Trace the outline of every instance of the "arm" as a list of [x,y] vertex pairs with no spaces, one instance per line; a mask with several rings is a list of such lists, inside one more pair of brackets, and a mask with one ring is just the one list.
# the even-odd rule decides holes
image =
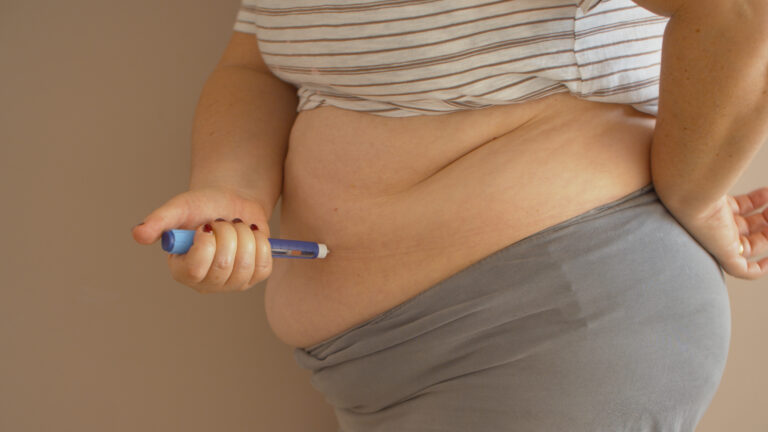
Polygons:
[[190,189],[211,186],[221,186],[233,188],[260,203],[266,212],[265,218],[269,219],[282,190],[283,165],[290,131],[296,116],[297,95],[296,88],[272,75],[261,58],[254,35],[235,32],[224,55],[204,85],[195,113],[192,133]]
[[689,0],[685,3],[673,0],[635,0],[638,4],[653,12],[668,11],[671,16],[664,35],[660,85],[659,110],[651,150],[651,171],[656,192],[667,207],[681,214],[707,214],[733,186],[768,137],[768,24],[768,3],[757,0]]

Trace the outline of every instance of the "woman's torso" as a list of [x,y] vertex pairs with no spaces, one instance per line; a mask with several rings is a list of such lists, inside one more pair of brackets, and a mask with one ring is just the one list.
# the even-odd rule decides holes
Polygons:
[[285,162],[279,237],[324,242],[331,252],[324,260],[275,259],[264,299],[268,322],[277,337],[290,346],[307,347],[327,339],[396,306],[473,263],[529,235],[632,192],[651,182],[649,155],[656,118],[625,105],[588,101],[561,92],[538,100],[434,116],[392,118],[327,107],[301,112],[294,123]]

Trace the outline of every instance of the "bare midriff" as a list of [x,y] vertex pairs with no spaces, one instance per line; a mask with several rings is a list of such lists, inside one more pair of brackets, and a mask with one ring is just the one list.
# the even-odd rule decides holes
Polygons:
[[402,303],[487,256],[530,235],[626,195],[650,183],[650,149],[656,118],[626,105],[591,102],[563,92],[533,101],[439,115],[390,118],[326,106],[299,113],[293,126],[285,162],[279,237],[325,243],[330,251],[325,259],[275,259],[265,292],[266,319],[277,338],[294,347],[308,347],[335,336]]

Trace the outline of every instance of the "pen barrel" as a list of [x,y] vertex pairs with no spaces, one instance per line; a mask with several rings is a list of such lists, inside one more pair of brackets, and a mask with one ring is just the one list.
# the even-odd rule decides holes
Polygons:
[[325,256],[324,245],[313,242],[301,241],[297,240],[277,239],[269,238],[273,257],[296,258],[304,258],[308,259],[321,257],[322,258]]

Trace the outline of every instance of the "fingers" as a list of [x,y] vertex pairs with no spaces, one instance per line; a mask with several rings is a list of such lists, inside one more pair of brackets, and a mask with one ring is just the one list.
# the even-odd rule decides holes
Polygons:
[[725,272],[734,277],[751,280],[754,280],[762,277],[768,274],[768,258],[764,258],[758,261],[750,261],[746,258],[741,256],[728,260],[721,264]]
[[727,194],[727,199],[731,209],[734,213],[739,214],[740,212],[740,206],[738,202],[734,196],[728,195]]
[[236,229],[229,222],[223,221],[210,222],[215,240],[215,244],[216,250],[211,264],[207,274],[197,285],[207,291],[226,291],[226,285],[232,273],[238,246],[238,237]]
[[242,291],[267,278],[271,272],[272,266],[271,249],[266,235],[258,230],[254,231],[249,224],[243,223],[237,218],[238,222],[219,220],[210,223],[211,233],[205,232],[202,226],[196,230],[193,244],[187,253],[182,255],[169,254],[169,266],[174,279],[193,288],[200,293]]
[[746,194],[738,195],[729,198],[732,208],[734,207],[734,203],[737,208],[733,211],[742,215],[747,214],[768,204],[768,187],[763,187],[754,190]]
[[762,212],[744,216],[734,215],[734,220],[741,235],[748,236],[755,233],[760,233],[768,228],[768,208]]
[[193,244],[185,254],[168,254],[168,264],[174,279],[188,286],[195,287],[203,281],[208,273],[215,256],[216,250],[216,239],[213,232],[204,232],[204,226],[201,226],[196,229],[193,240]]
[[253,232],[253,236],[255,243],[255,268],[251,279],[248,283],[248,286],[252,286],[257,283],[267,278],[272,273],[273,258],[271,252],[271,246],[265,233],[257,230]]
[[754,280],[764,276],[768,273],[768,258],[761,260],[757,262],[747,262],[747,275],[743,278],[747,279]]
[[[222,257],[222,263],[221,267],[222,275],[218,276],[214,280],[213,284],[218,286],[221,280],[228,276],[223,285],[223,291],[241,291],[245,290],[251,286],[250,281],[254,273],[255,265],[255,257],[256,243],[253,232],[248,226],[241,222],[224,223],[234,234],[236,246],[233,256]],[[217,256],[214,262],[219,259],[217,250]],[[209,275],[213,274],[212,270]]]

